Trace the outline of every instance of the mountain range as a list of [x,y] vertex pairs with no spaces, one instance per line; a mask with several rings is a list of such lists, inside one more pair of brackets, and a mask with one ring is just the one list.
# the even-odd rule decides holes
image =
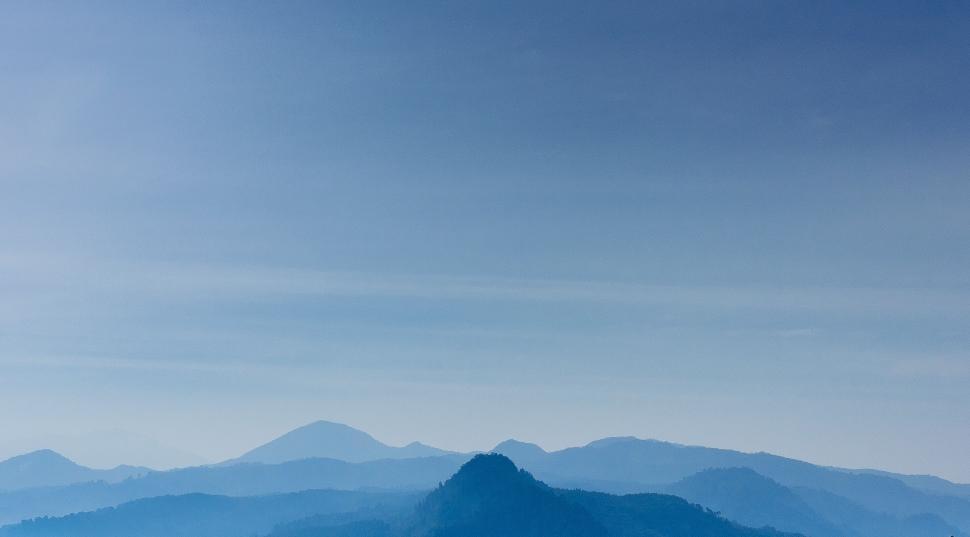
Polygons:
[[430,489],[456,471],[468,458],[464,456],[443,456],[409,459],[388,459],[356,463],[327,459],[304,459],[277,464],[243,463],[226,466],[199,467],[152,473],[116,483],[96,482],[77,483],[69,486],[37,488],[0,493],[0,525],[34,517],[53,516],[108,507],[142,498],[193,493],[216,495],[243,496],[274,494],[316,489],[416,491]]
[[782,537],[789,535],[769,529],[752,529],[735,523],[677,497],[658,494],[620,496],[582,491],[554,489],[539,481],[500,454],[476,455],[449,479],[422,498],[415,494],[320,491],[242,498],[196,494],[150,498],[88,513],[29,521],[0,529],[0,537],[167,537],[173,535],[191,535],[195,537],[245,537],[269,533],[270,537],[332,537],[336,536],[375,537],[620,537],[646,536],[667,537]]
[[[765,453],[749,453],[625,437],[601,439],[584,446],[549,452],[534,444],[513,440],[502,442],[493,449],[563,495],[567,489],[583,489],[582,500],[591,502],[587,511],[597,506],[594,493],[627,495],[622,503],[644,493],[672,495],[714,510],[733,521],[753,527],[768,526],[813,537],[921,537],[928,534],[967,537],[970,532],[970,499],[964,495],[966,486],[931,476],[906,476],[882,471],[830,468]],[[416,443],[401,447],[389,446],[350,426],[316,421],[222,464],[157,472],[142,468],[121,467],[111,471],[88,470],[52,452],[33,453],[0,463],[0,478],[8,490],[0,493],[0,523],[13,523],[34,517],[57,516],[118,506],[137,500],[192,494],[239,497],[291,494],[314,489],[407,493],[433,489],[475,456],[455,453]],[[353,519],[340,532],[401,532],[382,521]],[[304,531],[295,525],[287,531]]]
[[676,444],[654,440],[621,437],[599,440],[583,446],[548,453],[537,446],[512,440],[498,445],[494,451],[505,454],[518,464],[529,469],[539,478],[559,486],[569,486],[611,492],[630,492],[640,490],[662,491],[671,484],[710,468],[748,468],[787,487],[826,492],[871,512],[889,514],[900,519],[933,515],[964,532],[970,532],[970,501],[963,496],[942,495],[934,491],[915,488],[888,472],[880,474],[824,467],[767,453],[746,453],[730,450]]

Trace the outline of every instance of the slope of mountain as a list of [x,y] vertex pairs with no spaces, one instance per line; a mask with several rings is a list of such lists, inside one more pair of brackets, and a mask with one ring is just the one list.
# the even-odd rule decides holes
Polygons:
[[856,534],[865,536],[892,537],[922,537],[930,535],[939,535],[959,537],[967,537],[967,533],[953,526],[937,515],[931,514],[922,514],[897,517],[886,513],[874,512],[840,496],[821,490],[799,487],[791,489],[816,512],[832,523],[841,527],[849,528]]
[[255,464],[239,464],[230,466],[200,467],[152,473],[118,483],[110,484],[102,482],[78,484],[70,486],[23,490],[0,494],[0,524],[16,522],[28,518],[43,516],[54,516],[112,506],[137,499],[156,496],[197,493],[238,496],[292,492],[311,489],[382,489],[415,490],[430,489],[455,472],[467,458],[462,455],[424,458],[374,461],[356,464],[330,459],[308,459],[275,465]]
[[892,477],[867,473],[855,473],[823,467],[766,453],[745,453],[729,450],[675,444],[653,440],[643,440],[627,437],[602,439],[584,446],[541,454],[533,450],[529,451],[527,468],[540,478],[554,485],[579,484],[607,492],[650,491],[662,490],[668,485],[709,468],[747,467],[788,487],[802,487],[826,491],[850,500],[871,511],[890,513],[902,517],[933,514],[966,532],[970,532],[970,501],[962,497],[931,494],[915,489]]
[[58,486],[90,481],[118,482],[131,477],[146,474],[152,470],[146,468],[121,465],[107,470],[98,470],[82,466],[51,450],[38,450],[0,462],[0,491],[9,491],[28,488]]
[[846,531],[836,526],[817,513],[801,498],[786,487],[747,468],[730,468],[726,469],[709,469],[684,479],[666,489],[670,493],[692,502],[706,506],[737,522],[754,527],[771,526],[781,530],[798,532],[813,537],[841,537],[847,535]]
[[837,468],[839,470],[846,472],[860,474],[871,474],[893,478],[901,481],[911,487],[931,494],[955,496],[970,499],[970,484],[955,483],[939,477],[930,475],[913,475],[901,474],[871,469],[854,470]]
[[396,531],[390,524],[384,521],[375,519],[357,520],[343,524],[307,525],[301,522],[284,526],[271,533],[269,537],[395,537]]
[[318,421],[291,431],[226,463],[255,462],[271,464],[310,458],[330,458],[350,462],[363,462],[384,459],[397,459],[436,456],[451,454],[449,452],[416,442],[400,447],[389,446],[380,442],[367,433],[342,424],[324,421]]
[[527,472],[517,469],[511,461],[501,454],[477,455],[463,466],[459,472],[420,502],[412,515],[399,521],[389,520],[357,521],[343,525],[291,525],[278,529],[270,537],[342,537],[346,536],[389,537],[475,537],[480,536],[527,537],[767,537],[788,535],[768,529],[759,530],[740,526],[677,497],[657,494],[618,496],[574,490],[570,491],[554,489],[536,480]]
[[396,513],[412,507],[421,495],[398,493],[372,493],[323,490],[267,496],[240,498],[199,494],[160,497],[138,500],[118,506],[59,518],[42,518],[0,528],[0,537],[167,537],[185,535],[196,537],[248,537],[269,532],[279,524],[314,515],[364,511],[370,513]]
[[611,537],[630,537],[653,536],[676,537],[771,537],[794,536],[798,534],[780,532],[772,528],[757,529],[743,526],[724,518],[709,510],[678,497],[664,494],[633,494],[621,496],[576,490],[562,492],[563,497],[584,508],[606,527]]

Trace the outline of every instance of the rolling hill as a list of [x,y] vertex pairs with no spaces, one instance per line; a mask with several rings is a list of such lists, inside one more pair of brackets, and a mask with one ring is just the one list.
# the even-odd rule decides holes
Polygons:
[[252,463],[212,467],[199,467],[152,473],[117,483],[93,482],[67,486],[23,490],[0,494],[0,524],[17,522],[27,518],[62,515],[117,505],[137,499],[166,495],[197,493],[220,495],[245,496],[294,492],[311,489],[338,489],[349,490],[368,489],[427,490],[454,473],[468,458],[461,456],[447,456],[410,459],[374,461],[356,464],[330,459],[308,459],[273,465]]
[[93,469],[77,464],[65,457],[51,450],[38,450],[0,462],[0,491],[10,491],[29,488],[59,486],[91,481],[118,482],[132,477],[146,474],[152,470],[147,468],[122,465],[106,470]]
[[137,500],[116,507],[69,515],[61,518],[41,518],[6,527],[0,529],[0,537],[166,537],[179,536],[204,537],[247,537],[268,532],[282,523],[307,517],[362,511],[372,515],[378,514],[382,516],[409,508],[420,498],[417,494],[373,493],[321,490],[285,494],[238,498],[200,494],[166,496]]

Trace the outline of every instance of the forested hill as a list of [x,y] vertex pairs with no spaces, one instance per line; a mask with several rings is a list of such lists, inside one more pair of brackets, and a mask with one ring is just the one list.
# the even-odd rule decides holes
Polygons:
[[298,523],[279,528],[271,537],[342,537],[351,535],[373,537],[570,537],[772,537],[795,536],[768,529],[748,528],[729,521],[708,510],[677,497],[663,494],[641,494],[621,496],[577,490],[554,489],[534,479],[529,473],[519,469],[505,456],[491,454],[477,456],[463,466],[459,472],[420,502],[412,515],[401,520],[358,520],[342,525],[317,525]]

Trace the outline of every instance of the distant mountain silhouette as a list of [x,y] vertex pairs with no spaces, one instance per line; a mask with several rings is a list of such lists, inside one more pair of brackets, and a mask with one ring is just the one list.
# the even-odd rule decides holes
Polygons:
[[813,510],[801,497],[782,485],[747,468],[707,469],[666,488],[667,492],[708,507],[735,521],[751,526],[769,526],[788,531],[794,531],[815,537],[840,537],[846,535],[846,530],[835,525]]
[[22,438],[6,439],[0,438],[0,452],[11,455],[29,452],[44,448],[53,450],[81,465],[93,468],[111,468],[121,463],[160,470],[201,465],[211,462],[203,457],[169,445],[150,436],[116,428],[109,428],[75,433],[65,433],[61,434],[50,432]]
[[[828,468],[765,453],[748,453],[617,436],[592,442],[586,446],[548,452],[536,445],[514,440],[503,442],[494,448],[551,486],[609,493],[674,492],[750,525],[770,524],[785,530],[829,536],[833,526],[849,537],[911,536],[943,532],[957,536],[970,534],[970,500],[959,496],[963,486],[927,476],[903,476],[875,471]],[[28,517],[63,514],[117,505],[139,498],[195,492],[239,496],[284,493],[316,488],[426,490],[451,476],[471,455],[452,455],[406,458],[436,449],[418,444],[397,448],[384,445],[366,434],[343,425],[321,422],[296,430],[246,455],[256,458],[298,458],[281,464],[239,463],[157,472],[115,483],[91,482],[89,472],[64,473],[66,481],[81,480],[73,485],[0,492],[0,524],[15,522]],[[359,463],[323,458],[299,458],[309,449],[353,459],[379,458]],[[31,468],[70,468],[71,463],[48,456],[51,460]],[[750,468],[754,472],[726,471],[694,476],[710,468]],[[44,483],[50,476],[30,469],[30,483]],[[23,472],[8,472],[7,483],[23,485]],[[117,481],[127,476],[123,467],[118,475],[93,478]]]
[[181,536],[204,537],[247,537],[266,534],[279,524],[311,516],[362,511],[367,514],[384,516],[410,509],[421,496],[416,494],[371,493],[340,491],[306,491],[298,493],[241,498],[196,494],[157,497],[130,502],[115,508],[109,508],[57,518],[43,518],[0,528],[0,537],[164,537]]
[[955,496],[970,499],[970,484],[964,484],[954,483],[936,476],[928,475],[915,475],[901,474],[871,469],[863,469],[859,470],[844,470],[852,473],[863,474],[871,474],[893,478],[901,481],[911,487],[919,490],[933,494]]
[[429,490],[455,472],[469,457],[453,455],[410,459],[390,459],[357,463],[351,463],[330,459],[307,459],[272,465],[253,463],[211,467],[199,467],[158,472],[112,484],[102,482],[23,490],[0,494],[0,524],[17,522],[23,519],[42,516],[56,516],[117,505],[137,499],[165,495],[178,495],[197,492],[218,495],[244,496],[293,492],[311,489],[342,489]]
[[527,466],[531,461],[540,459],[549,454],[539,446],[532,443],[522,442],[514,439],[510,439],[500,443],[493,448],[492,452],[504,455],[516,461],[523,466]]
[[318,421],[291,431],[226,463],[255,462],[272,464],[310,458],[330,458],[350,462],[363,462],[384,459],[400,459],[446,455],[450,452],[415,442],[402,447],[392,447],[380,442],[367,433],[342,424],[324,421]]
[[[543,453],[529,449],[522,463],[539,478],[557,486],[571,486],[608,492],[659,491],[680,480],[709,468],[747,467],[789,488],[801,487],[825,491],[851,501],[869,511],[877,513],[892,513],[901,519],[913,516],[934,515],[966,533],[970,533],[970,500],[957,496],[948,496],[925,492],[909,486],[891,474],[883,475],[822,467],[805,462],[766,453],[743,453],[737,451],[676,444],[654,440],[643,440],[630,437],[600,439],[585,446]],[[509,453],[514,461],[522,454]]]
[[280,528],[271,537],[539,537],[766,537],[787,535],[768,529],[760,530],[743,527],[722,518],[707,510],[672,496],[656,494],[621,496],[573,490],[567,491],[550,488],[513,464],[508,458],[497,454],[477,455],[451,478],[421,501],[411,516],[401,520],[355,521],[347,525],[304,526]]
[[892,514],[873,511],[865,508],[858,504],[830,492],[801,487],[791,489],[815,511],[834,524],[847,529],[846,535],[850,537],[854,535],[881,537],[921,537],[937,535],[960,537],[968,537],[967,533],[949,523],[938,515],[925,513],[914,515],[906,515],[899,517]]
[[94,469],[79,465],[52,450],[38,450],[0,462],[0,491],[10,491],[29,488],[59,486],[91,481],[119,482],[130,477],[146,474],[152,470],[146,468],[120,465],[112,469],[104,470]]

